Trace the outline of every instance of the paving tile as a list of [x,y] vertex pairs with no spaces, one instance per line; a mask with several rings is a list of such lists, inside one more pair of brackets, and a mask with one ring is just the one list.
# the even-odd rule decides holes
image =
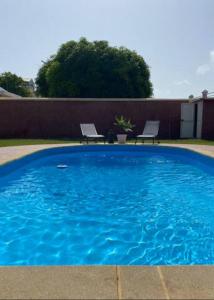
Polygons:
[[116,267],[0,267],[0,299],[117,299],[117,292]]
[[[74,146],[78,146],[78,144],[74,144],[70,143],[68,144],[54,144],[44,145],[46,144],[40,145],[32,145],[16,146],[0,147],[0,164],[2,164],[12,160],[17,159],[25,155],[30,154],[36,151],[50,148],[63,147]],[[214,146],[206,145],[197,145],[177,144],[160,144],[160,146],[167,146],[184,148],[196,151],[200,153],[214,157]]]
[[54,144],[44,145],[46,144],[40,145],[30,145],[16,146],[0,147],[0,164],[3,164],[12,160],[18,159],[24,156],[35,152],[41,150],[52,148],[64,147],[73,146],[77,144],[72,144],[68,143],[70,144]]
[[119,293],[122,299],[165,299],[166,295],[159,275],[157,267],[134,267],[128,266],[130,267],[118,267],[119,271],[118,270],[119,280]]
[[214,299],[214,266],[177,266],[175,267],[161,267],[161,271],[167,288],[170,299]]

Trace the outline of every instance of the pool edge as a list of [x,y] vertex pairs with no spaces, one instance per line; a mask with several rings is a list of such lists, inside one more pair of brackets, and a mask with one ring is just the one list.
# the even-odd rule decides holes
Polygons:
[[[80,147],[83,145],[79,144],[42,144],[40,145],[29,145],[19,146],[1,147],[0,150],[0,166],[7,165],[7,164],[18,160],[31,155],[31,154],[38,153],[45,150],[52,149],[62,148],[73,147]],[[200,148],[206,145],[197,145],[175,144],[163,144],[155,145],[149,144],[139,145],[129,144],[125,144],[124,146],[143,147],[151,146],[158,147],[172,148],[183,149],[188,150],[188,151],[200,154],[203,156],[209,157],[214,159],[214,146],[206,146],[211,148],[208,150],[202,149]],[[98,146],[102,145],[104,147],[112,146],[115,147],[119,146],[123,146],[124,145],[119,145],[115,144],[113,145],[93,144],[87,146]],[[1,152],[5,149],[11,150],[7,158],[5,158],[8,155],[4,153],[4,158],[2,159],[1,156]],[[12,153],[14,149],[14,154],[10,154]],[[21,150],[25,151],[24,152],[23,154]],[[21,151],[16,151],[19,150]]]
[[88,266],[76,267],[69,266],[63,267],[59,266],[51,267],[0,267],[0,299],[213,299],[214,295],[214,267],[206,266],[141,266]]

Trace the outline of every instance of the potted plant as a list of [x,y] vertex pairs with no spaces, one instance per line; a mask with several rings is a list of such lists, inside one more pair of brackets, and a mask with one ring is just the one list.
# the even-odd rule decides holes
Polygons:
[[121,133],[119,134],[117,134],[117,139],[119,144],[125,144],[127,139],[127,133],[133,131],[134,126],[135,125],[131,124],[131,121],[126,119],[122,116],[116,116],[115,119],[116,122],[113,124],[116,125],[118,127],[119,127]]

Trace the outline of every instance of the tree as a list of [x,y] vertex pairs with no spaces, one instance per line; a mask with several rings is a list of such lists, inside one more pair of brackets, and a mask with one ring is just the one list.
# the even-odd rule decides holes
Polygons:
[[23,79],[15,74],[13,74],[10,72],[6,72],[1,74],[0,75],[0,87],[1,87],[12,93],[16,94],[20,96],[27,97],[31,96],[31,91],[27,88]]
[[77,97],[88,98],[92,97],[103,98],[109,98],[116,97],[120,98],[143,97],[150,97],[152,94],[152,85],[150,79],[150,71],[148,66],[142,57],[135,52],[123,47],[118,48],[109,46],[107,41],[100,41],[88,42],[85,38],[81,38],[78,42],[70,41],[62,45],[55,56],[51,56],[49,60],[43,64],[38,73],[36,81],[37,87],[37,93],[42,96],[51,97]]

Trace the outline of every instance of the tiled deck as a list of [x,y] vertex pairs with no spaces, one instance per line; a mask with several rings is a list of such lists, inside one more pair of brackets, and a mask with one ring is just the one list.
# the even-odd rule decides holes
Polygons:
[[0,267],[0,299],[214,299],[214,267],[205,266],[171,267],[122,267],[118,266],[74,267],[60,267]]
[[[4,147],[0,147],[0,164],[2,164],[12,160],[20,158],[25,155],[33,153],[33,152],[41,150],[50,148],[63,147],[73,146],[77,146],[80,144],[71,144],[65,143],[67,144],[59,144],[39,145],[34,145],[16,146]],[[168,146],[184,148],[198,152],[209,156],[214,157],[214,146],[200,145],[194,145],[174,144],[162,144],[159,146]]]
[[[0,299],[214,299],[214,266],[203,266],[147,267],[140,266],[136,267],[107,266],[85,267],[60,267],[0,267]],[[39,150],[53,147],[70,146],[67,144],[63,145],[44,145],[26,146],[8,147],[0,148],[0,164],[10,161]],[[214,157],[214,146],[192,145],[173,145],[171,146],[184,147]]]
[[68,146],[74,146],[75,144],[51,144],[47,145],[34,145],[16,146],[4,147],[0,147],[0,164],[2,164],[22,157],[29,154],[33,153],[33,152],[45,149],[52,148]]
[[166,146],[177,147],[184,148],[195,151],[202,154],[212,157],[214,157],[214,146],[204,145],[195,145],[189,144],[191,145],[183,144],[163,144],[160,146]]

